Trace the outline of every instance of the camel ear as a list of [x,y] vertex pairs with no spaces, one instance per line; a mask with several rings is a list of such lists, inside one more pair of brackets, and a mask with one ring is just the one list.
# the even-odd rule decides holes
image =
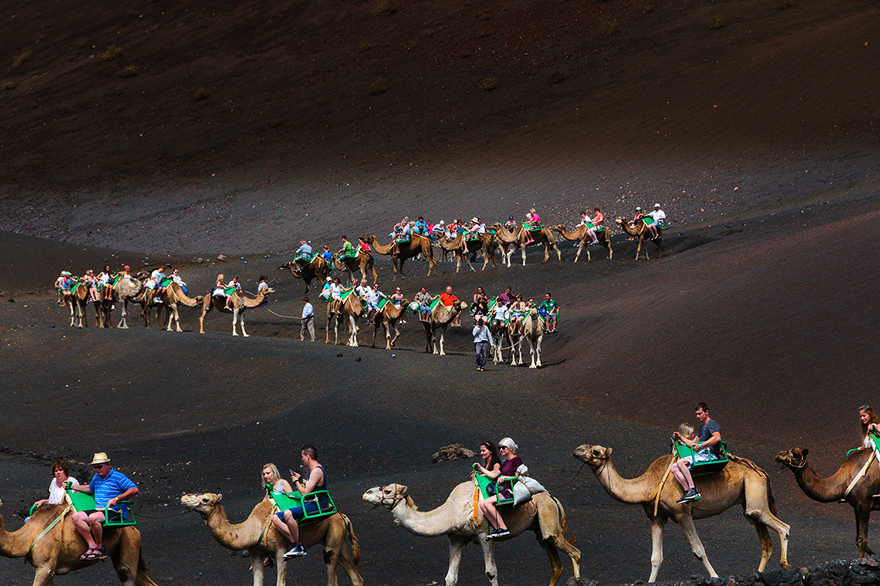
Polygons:
[[219,503],[222,499],[223,494],[218,493],[217,496],[216,502]]
[[402,496],[407,496],[408,494],[408,487],[404,485],[398,485],[398,491],[401,497]]
[[805,448],[801,450],[801,455],[805,458],[807,455],[809,451],[807,448]]
[[606,458],[610,458],[611,454],[612,454],[613,448],[609,447],[605,449],[605,456]]

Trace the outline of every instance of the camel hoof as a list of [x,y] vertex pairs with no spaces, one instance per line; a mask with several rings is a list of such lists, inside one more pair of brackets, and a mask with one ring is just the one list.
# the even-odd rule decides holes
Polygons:
[[245,334],[243,334],[243,337],[249,337],[249,335]]

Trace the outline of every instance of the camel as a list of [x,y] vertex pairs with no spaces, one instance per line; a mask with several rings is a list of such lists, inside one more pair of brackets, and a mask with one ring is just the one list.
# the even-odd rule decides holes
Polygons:
[[334,336],[335,340],[333,344],[338,345],[340,340],[338,332],[339,325],[347,320],[349,327],[349,334],[347,345],[357,347],[358,345],[357,335],[358,331],[358,321],[364,313],[363,302],[353,291],[344,300],[338,313],[330,311],[328,302],[328,322],[325,343],[329,343],[329,334],[331,322],[333,325]]
[[461,249],[462,241],[464,237],[464,233],[460,233],[454,239],[450,239],[443,236],[438,237],[438,244],[443,251],[452,252],[457,263],[456,268],[456,274],[460,271],[461,263],[463,257],[471,270],[475,271],[470,261],[470,254],[482,251],[484,262],[481,271],[485,269],[491,259],[494,268],[498,268],[494,249],[498,246],[493,235],[489,233],[478,234],[478,238],[474,240],[465,240],[467,249],[467,253],[463,253]]
[[375,235],[369,236],[366,240],[378,254],[389,255],[392,257],[393,267],[393,279],[396,280],[398,271],[402,277],[407,278],[403,271],[404,261],[422,254],[428,263],[428,271],[427,276],[430,276],[432,271],[437,274],[436,266],[438,262],[434,259],[430,238],[418,234],[412,234],[410,242],[397,244],[398,253],[394,251],[394,243],[387,245],[380,245]]
[[[172,325],[176,325],[176,332],[182,332],[178,309],[178,305],[184,305],[188,307],[197,307],[203,305],[204,296],[189,297],[178,284],[173,281],[156,297],[161,300],[157,307],[157,320],[163,308],[168,313],[167,327],[167,331],[172,331]],[[142,317],[144,317],[145,322],[149,327],[149,312],[152,307],[148,304],[142,309]],[[164,326],[159,319],[160,329]]]
[[241,291],[236,291],[233,295],[233,310],[229,310],[226,305],[226,297],[209,295],[202,298],[202,310],[200,318],[200,333],[204,334],[204,320],[206,315],[210,312],[212,308],[219,312],[233,315],[232,326],[232,335],[237,337],[236,324],[240,322],[243,337],[249,337],[245,330],[243,315],[248,308],[255,308],[261,306],[269,295],[275,292],[273,288],[266,288],[261,290],[254,298],[246,297]]
[[510,355],[510,364],[513,366],[522,365],[522,346],[523,330],[518,330],[517,325],[512,318],[508,323],[506,329],[507,337],[510,343],[511,354]]
[[122,317],[117,327],[128,329],[127,322],[127,303],[142,292],[143,286],[141,282],[133,277],[121,275],[112,286],[112,293],[109,297],[102,294],[102,299],[99,310],[102,315],[104,327],[112,327],[112,308],[117,303],[122,303]]
[[317,278],[320,283],[324,283],[330,272],[330,266],[321,254],[317,254],[310,263],[302,267],[295,261],[289,261],[280,266],[277,270],[288,269],[294,277],[303,279],[306,284],[305,294],[310,293],[310,285],[312,281]]
[[[672,461],[672,455],[663,456],[655,460],[641,477],[631,479],[621,478],[610,459],[613,448],[584,444],[575,449],[573,456],[586,463],[593,471],[602,486],[615,500],[627,504],[640,504],[645,511],[651,527],[652,540],[651,573],[649,583],[655,581],[663,560],[662,534],[664,525],[670,518],[682,527],[696,557],[701,560],[712,578],[717,577],[694,526],[693,520],[717,515],[737,504],[742,505],[745,518],[756,528],[762,551],[758,571],[763,571],[772,554],[773,545],[768,528],[777,532],[780,538],[781,559],[780,563],[783,568],[789,568],[787,557],[789,526],[776,517],[776,504],[765,472],[751,461],[728,454],[730,461],[721,472],[697,477],[695,482],[702,495],[702,499],[693,503],[680,504],[676,502],[684,492],[678,482],[666,474]],[[659,501],[655,503],[656,491],[662,485]]]
[[[638,245],[635,260],[639,260],[639,258],[644,242],[646,238],[658,247],[657,258],[661,257],[662,233],[662,228],[657,225],[657,232],[658,236],[655,240],[651,240],[650,235],[650,231],[643,221],[639,220],[635,226],[630,226],[628,221],[624,218],[616,218],[615,221],[628,235],[638,238]],[[645,246],[645,258],[649,261],[647,246]]]
[[426,338],[426,348],[425,353],[429,353],[438,354],[438,344],[437,337],[439,333],[439,355],[445,355],[443,344],[444,344],[445,334],[449,326],[460,312],[467,308],[467,303],[463,302],[454,303],[451,307],[444,306],[442,302],[438,302],[433,308],[427,321],[422,322],[424,326]]
[[[542,264],[547,262],[549,258],[549,250],[551,246],[557,254],[558,259],[561,263],[561,252],[555,242],[555,239],[550,229],[545,227],[537,232],[532,232],[533,241],[526,245],[525,242],[527,239],[524,228],[520,225],[512,232],[508,230],[502,225],[496,222],[488,228],[495,232],[495,236],[505,251],[504,256],[507,268],[511,267],[510,258],[517,248],[521,249],[522,253],[523,267],[526,263],[526,246],[542,244],[544,248],[544,257]],[[513,245],[509,251],[506,250],[507,245]]]
[[86,314],[89,302],[94,305],[96,313],[96,325],[100,328],[102,315],[100,310],[99,301],[92,301],[88,290],[89,288],[87,282],[81,281],[72,290],[68,303],[70,308],[71,320],[70,326],[79,328],[88,327]]
[[[401,300],[400,308],[396,308],[390,300],[374,315],[373,320],[374,329],[372,347],[375,348],[376,335],[380,327],[384,329],[386,341],[386,350],[391,350],[400,334],[398,327],[400,319],[404,318],[409,301],[405,298]],[[394,332],[393,338],[391,335],[392,328]]]
[[542,367],[540,358],[541,344],[545,328],[545,323],[539,314],[537,308],[532,307],[523,321],[523,337],[528,341],[530,349],[531,363],[529,368],[538,368]]
[[[474,513],[474,480],[456,485],[443,505],[431,511],[419,512],[406,486],[398,484],[374,487],[363,494],[363,500],[377,506],[382,505],[389,509],[398,524],[408,531],[418,536],[431,537],[446,535],[450,543],[450,561],[445,580],[446,586],[455,586],[463,548],[470,542],[479,543],[483,551],[486,574],[493,586],[498,586],[497,568],[495,563],[493,545],[486,537],[491,528],[481,511],[477,518]],[[564,509],[557,499],[545,492],[534,495],[531,501],[514,507],[501,507],[499,510],[511,534],[499,540],[511,539],[528,530],[534,531],[541,547],[545,549],[551,565],[551,574],[550,586],[556,586],[563,571],[558,552],[562,552],[572,560],[575,581],[580,582],[580,551],[566,540],[567,524]]]
[[[46,505],[37,509],[26,524],[17,531],[8,532],[0,515],[0,556],[12,558],[23,558],[35,568],[34,586],[53,586],[55,576],[95,565],[100,559],[80,561],[80,557],[88,548],[86,542],[77,534],[69,517],[71,512],[66,505]],[[118,577],[125,586],[157,586],[147,575],[148,569],[143,559],[140,544],[140,532],[133,526],[117,528],[104,528],[103,545],[109,556]],[[39,537],[48,527],[48,532]]]
[[369,269],[372,273],[374,285],[378,281],[378,276],[374,266],[374,260],[373,255],[362,250],[358,250],[357,255],[353,257],[344,258],[337,258],[334,264],[336,270],[349,272],[350,278],[350,282],[355,283],[354,271],[359,270],[361,275],[361,279],[366,279],[366,273]]
[[[283,559],[283,555],[291,546],[286,537],[279,533],[270,520],[274,505],[271,501],[264,501],[256,505],[246,520],[238,524],[230,524],[223,507],[219,504],[222,494],[205,493],[201,494],[186,494],[181,497],[181,505],[188,510],[197,512],[202,516],[212,535],[220,545],[234,551],[245,549],[250,553],[255,586],[262,586],[264,569],[263,561],[269,556],[273,556],[278,568],[276,586],[284,586],[286,582],[287,561]],[[300,541],[307,549],[318,543],[323,544],[323,558],[328,568],[328,586],[337,586],[337,570],[341,565],[354,586],[363,586],[363,580],[357,569],[360,559],[359,541],[355,535],[350,521],[346,515],[337,513],[321,520],[300,526]],[[346,546],[346,536],[351,544],[351,554]]]
[[[587,227],[584,225],[579,225],[574,232],[568,232],[563,224],[552,227],[565,239],[570,241],[579,243],[574,262],[577,263],[582,251],[586,250],[588,263],[592,261],[589,247],[591,240],[587,233]],[[613,251],[611,246],[610,233],[606,226],[606,229],[596,233],[597,238],[601,246],[605,247],[608,251],[608,261],[612,260]]]
[[867,537],[871,510],[880,510],[880,499],[874,497],[880,490],[880,470],[876,463],[870,464],[865,472],[865,478],[857,483],[847,492],[848,487],[855,477],[863,469],[873,450],[863,448],[849,454],[836,473],[827,478],[818,478],[807,462],[808,449],[794,448],[777,454],[776,460],[791,469],[799,486],[808,497],[819,502],[839,502],[843,499],[852,506],[855,514],[857,534],[856,543],[860,558],[874,553],[869,546]]
[[493,364],[504,363],[503,352],[503,343],[508,331],[503,323],[492,320],[488,326],[494,340],[494,345],[492,350],[493,356]]

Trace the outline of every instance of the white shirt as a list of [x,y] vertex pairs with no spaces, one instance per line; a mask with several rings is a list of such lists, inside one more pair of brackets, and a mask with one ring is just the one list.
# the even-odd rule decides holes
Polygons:
[[302,319],[310,318],[314,316],[313,306],[308,302],[304,304],[302,315]]
[[656,209],[649,214],[655,221],[659,221],[664,219],[666,218],[666,214],[660,209]]
[[507,312],[507,307],[500,303],[496,301],[496,305],[493,307],[494,319],[500,321],[505,321]]
[[157,270],[154,270],[151,274],[151,279],[157,283],[157,284],[161,284],[161,282],[165,277],[164,272],[160,272],[157,268]]
[[[64,502],[65,488],[63,487],[67,484],[67,480],[61,487],[57,486],[56,478],[53,478],[49,486],[49,493],[48,504],[60,504]],[[75,485],[81,484],[72,476],[67,479]]]
[[179,275],[174,275],[173,277],[172,275],[172,280],[181,287],[185,287],[185,283],[184,283]]
[[262,282],[258,284],[258,288],[257,289],[258,293],[263,290],[269,288],[268,284],[264,282]]

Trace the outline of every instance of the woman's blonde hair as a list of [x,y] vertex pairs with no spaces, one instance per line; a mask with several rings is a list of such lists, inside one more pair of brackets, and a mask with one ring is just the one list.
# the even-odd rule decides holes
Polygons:
[[685,437],[690,437],[694,431],[694,427],[688,423],[681,423],[678,427],[677,432],[680,436]]
[[270,469],[274,477],[272,481],[273,487],[276,481],[281,479],[279,470],[274,463],[266,463],[261,469],[261,485],[265,487],[265,481],[262,477],[262,473],[266,468]]

